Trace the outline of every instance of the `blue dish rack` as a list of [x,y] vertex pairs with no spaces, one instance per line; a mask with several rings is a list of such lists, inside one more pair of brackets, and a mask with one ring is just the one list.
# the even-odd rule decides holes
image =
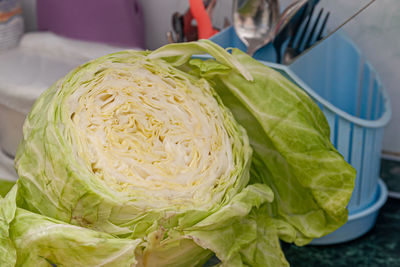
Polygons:
[[[288,66],[273,63],[276,59],[275,51],[272,45],[265,46],[256,52],[253,57],[282,73],[303,88],[319,106],[328,120],[331,130],[331,141],[343,156],[357,171],[356,184],[350,201],[348,205],[349,213],[349,218],[347,223],[336,231],[324,237],[313,240],[312,244],[320,245],[340,243],[354,239],[364,234],[373,227],[380,208],[385,202],[387,198],[387,189],[385,185],[379,178],[381,148],[382,144],[384,126],[389,122],[391,115],[390,100],[376,72],[349,38],[342,33],[337,32],[297,60]],[[233,28],[229,27],[210,39],[225,48],[235,47],[245,51],[246,47],[237,36]]]

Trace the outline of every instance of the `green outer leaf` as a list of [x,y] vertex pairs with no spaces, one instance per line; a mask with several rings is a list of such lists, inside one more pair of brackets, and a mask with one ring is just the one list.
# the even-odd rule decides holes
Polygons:
[[16,250],[12,241],[9,234],[10,223],[14,218],[16,210],[16,199],[17,187],[15,186],[7,195],[4,199],[0,197],[0,266],[5,267],[11,267],[15,266],[16,260],[17,259],[16,254]]
[[273,221],[269,218],[267,210],[263,204],[273,200],[273,194],[270,188],[262,184],[254,184],[247,187],[240,193],[234,197],[231,203],[215,213],[208,218],[192,227],[184,230],[185,236],[195,241],[198,245],[215,252],[216,256],[222,261],[221,266],[267,266],[287,266],[288,264],[281,250],[278,237],[278,232]]
[[51,266],[51,262],[59,267],[66,266],[125,266],[129,267],[136,262],[135,257],[135,249],[142,241],[138,239],[134,240],[130,239],[120,239],[107,234],[63,223],[59,221],[21,209],[16,207],[16,199],[18,187],[14,186],[4,199],[0,199],[0,266]]
[[250,215],[250,219],[256,221],[257,225],[257,237],[256,241],[243,248],[240,252],[240,254],[246,264],[250,266],[265,266],[265,263],[268,263],[268,266],[289,266],[289,264],[286,260],[282,250],[281,250],[279,238],[279,231],[276,226],[275,222],[267,215],[267,205],[263,205],[259,210],[254,209]]
[[[217,62],[208,60],[201,64],[184,65],[183,69],[212,80],[215,88],[227,106],[231,109],[238,121],[247,129],[253,149],[252,181],[265,183],[270,185],[276,197],[269,211],[278,227],[282,239],[301,245],[308,243],[312,238],[320,237],[335,230],[347,221],[347,205],[354,187],[355,171],[334,148],[329,139],[330,133],[329,126],[322,112],[306,93],[277,72],[236,49],[229,55],[226,51],[222,52],[216,45],[208,41],[206,45],[214,47],[208,50],[200,45],[188,44],[178,44],[167,46],[153,52],[153,57],[163,57],[176,66],[182,65],[188,61],[189,55],[200,50],[208,52]],[[228,73],[214,73],[214,70],[222,69],[217,64],[228,65],[225,61],[232,58],[249,71],[252,77],[251,81],[237,69]],[[211,72],[207,73],[207,65],[212,63]]]
[[290,82],[280,74],[244,54],[238,50],[234,50],[232,55],[248,68],[254,78],[254,82],[250,83],[237,74],[233,74],[228,77],[221,77],[216,87],[225,104],[229,106],[240,123],[246,127],[254,150],[252,170],[252,179],[259,182],[264,182],[271,186],[276,196],[271,208],[273,216],[280,220],[289,222],[299,233],[293,239],[298,245],[302,245],[314,238],[323,236],[335,230],[346,222],[348,213],[346,207],[354,187],[355,171],[334,148],[329,139],[329,126],[323,114],[316,104],[299,88]]
[[71,225],[40,215],[18,208],[16,212],[15,218],[11,224],[10,231],[10,235],[17,249],[18,260],[17,261],[17,266],[50,266],[51,262],[59,267],[66,266],[124,266],[129,267],[136,262],[135,255],[135,250],[142,240],[120,239],[104,233]]
[[137,252],[138,265],[152,267],[165,266],[176,267],[203,266],[206,261],[213,255],[212,251],[205,249],[198,245],[192,240],[184,238],[181,233],[174,231],[169,231],[168,235],[165,239],[160,239],[161,235],[164,231],[156,231],[150,234],[147,239],[147,242],[143,244],[142,249]]
[[224,75],[229,73],[231,70],[230,68],[226,66],[216,62],[215,60],[204,60],[206,61],[199,59],[192,59],[188,62],[191,66],[195,66],[195,70],[199,70],[199,76],[210,77],[220,74]]
[[188,62],[193,55],[198,54],[204,54],[208,53],[217,59],[217,61],[231,68],[244,77],[246,80],[251,81],[253,80],[252,76],[247,69],[243,67],[243,65],[228,53],[221,47],[206,39],[203,39],[196,42],[180,43],[176,44],[172,44],[166,45],[156,50],[149,55],[149,58],[152,59],[161,58],[169,62],[174,66],[180,66]]

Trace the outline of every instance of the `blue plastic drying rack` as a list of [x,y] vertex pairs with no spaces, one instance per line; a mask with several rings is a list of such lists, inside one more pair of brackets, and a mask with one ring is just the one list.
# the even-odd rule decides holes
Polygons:
[[[364,234],[374,226],[379,210],[386,201],[388,193],[386,186],[379,178],[381,150],[384,126],[389,122],[391,115],[390,100],[376,72],[349,38],[339,31],[288,66],[273,63],[276,59],[275,50],[271,44],[262,48],[255,53],[254,58],[282,73],[306,91],[319,106],[328,120],[331,130],[331,141],[343,156],[357,171],[355,186],[349,205],[349,218],[347,223],[336,231],[324,237],[314,240],[311,244],[320,245],[340,243],[354,239]],[[229,27],[210,39],[224,48],[235,47],[245,51],[246,47],[237,36],[233,28]]]

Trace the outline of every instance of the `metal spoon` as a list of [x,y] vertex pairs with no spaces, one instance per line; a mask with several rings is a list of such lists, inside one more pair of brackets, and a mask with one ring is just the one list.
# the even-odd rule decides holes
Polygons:
[[234,2],[233,25],[238,37],[242,40],[247,47],[247,54],[252,55],[260,48],[270,42],[273,38],[273,34],[275,29],[275,25],[278,21],[280,12],[279,9],[279,0],[235,0]]

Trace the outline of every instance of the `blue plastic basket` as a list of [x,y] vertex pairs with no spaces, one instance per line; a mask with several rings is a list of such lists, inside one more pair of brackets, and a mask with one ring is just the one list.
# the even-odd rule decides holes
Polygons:
[[[289,66],[271,63],[276,57],[272,44],[264,47],[255,53],[254,57],[284,74],[306,91],[319,106],[328,120],[331,130],[331,141],[343,156],[357,171],[356,184],[348,207],[350,214],[348,223],[337,231],[343,232],[340,236],[335,232],[322,239],[315,240],[313,244],[329,244],[343,242],[356,238],[370,229],[374,224],[379,209],[387,199],[387,191],[386,186],[378,186],[383,129],[390,119],[391,115],[390,100],[377,74],[349,38],[340,32],[333,35],[304,55]],[[234,29],[230,27],[210,39],[224,47],[236,47],[245,51],[245,46],[236,35]],[[370,227],[364,227],[362,233],[355,231],[356,224],[352,223],[352,218],[357,218],[358,223],[362,223],[363,218],[369,221],[362,224]],[[375,216],[369,216],[366,211],[374,212]],[[372,211],[371,206],[376,207]],[[365,214],[360,218],[359,214]]]

